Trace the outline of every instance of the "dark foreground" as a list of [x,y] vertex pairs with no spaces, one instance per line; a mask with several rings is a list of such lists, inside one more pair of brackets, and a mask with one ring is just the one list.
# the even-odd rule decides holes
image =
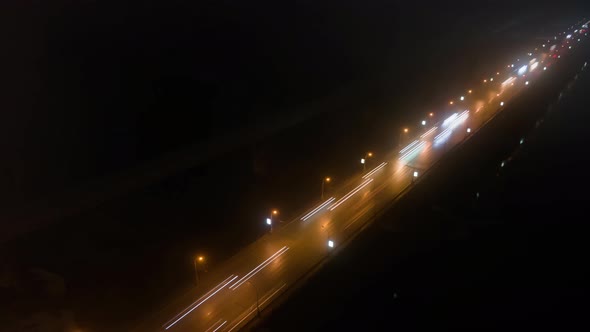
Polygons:
[[590,75],[578,67],[585,62],[580,56],[565,76],[539,82],[541,94],[524,96],[473,137],[470,142],[447,156],[446,160],[406,197],[395,211],[389,212],[332,260],[307,284],[279,309],[275,309],[261,325],[273,331],[428,330],[531,330],[535,329],[586,330],[589,322],[584,318],[590,306],[587,301],[589,291],[587,265],[589,248],[586,206],[590,197],[586,190],[590,181],[585,162],[590,141],[585,128],[590,116],[587,111],[590,99],[586,92],[590,87]]

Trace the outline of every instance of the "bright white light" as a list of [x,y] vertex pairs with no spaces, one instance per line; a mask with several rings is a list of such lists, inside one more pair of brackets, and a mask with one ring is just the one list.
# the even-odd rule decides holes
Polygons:
[[503,161],[500,166],[503,167],[504,167],[505,163],[504,161]]
[[271,218],[266,218],[266,223],[267,225],[271,225],[272,223],[272,222]]
[[529,81],[527,81],[526,80],[525,85],[529,85]]
[[328,247],[333,248],[334,246],[334,242],[331,240],[329,240],[328,243]]
[[545,71],[547,69],[546,65],[543,69]]
[[577,39],[578,42],[580,42],[580,39]]
[[404,162],[408,159],[410,159],[413,157],[425,147],[426,143],[427,142],[420,142],[420,143],[408,151],[400,157],[400,160]]
[[547,46],[545,45],[544,43],[542,46],[543,48]]
[[363,158],[361,158],[360,162],[362,163],[360,164],[365,164],[365,159]]
[[462,101],[465,99],[464,96],[461,96],[460,99]]
[[467,128],[466,132],[467,130],[467,133],[471,133],[471,128]]
[[502,102],[504,101],[500,102],[500,106],[504,106],[504,102]]
[[457,118],[458,114],[459,113],[454,113],[446,119],[444,120],[442,126],[445,127],[449,125],[451,123]]
[[525,74],[528,68],[528,65],[526,65],[522,66],[522,67],[518,69],[518,75],[522,75]]
[[572,36],[573,35],[569,34],[566,36],[566,39],[570,39]]
[[567,48],[571,49],[573,47],[570,46]]
[[525,143],[524,142],[524,138],[521,138],[520,143],[521,144]]
[[537,62],[535,62],[531,64],[530,69],[531,72],[537,68],[539,63]]
[[490,81],[493,81],[493,78],[490,78]]
[[424,120],[420,123],[424,126],[426,125],[426,121]]
[[511,64],[512,69],[514,66],[514,64]]
[[414,170],[413,175],[416,179],[418,176],[418,172],[416,171],[415,172]]

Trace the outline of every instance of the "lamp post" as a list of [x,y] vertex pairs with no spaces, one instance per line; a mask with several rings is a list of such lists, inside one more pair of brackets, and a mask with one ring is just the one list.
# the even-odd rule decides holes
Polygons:
[[324,198],[324,191],[325,183],[329,183],[331,182],[331,178],[329,177],[325,177],[322,179],[321,192],[321,200],[325,199]]
[[199,280],[198,265],[201,264],[203,264],[205,260],[204,256],[200,255],[196,257],[195,256],[194,262],[195,278],[195,282],[198,286]]
[[270,216],[266,218],[266,223],[269,227],[269,232],[273,233],[272,232],[273,228],[273,217],[274,215],[278,215],[278,210],[274,209],[276,210],[272,210]]
[[407,128],[402,128],[404,129],[400,132],[399,143],[401,145],[403,144],[402,140],[403,136],[402,138],[403,135],[408,133],[409,131],[409,129]]

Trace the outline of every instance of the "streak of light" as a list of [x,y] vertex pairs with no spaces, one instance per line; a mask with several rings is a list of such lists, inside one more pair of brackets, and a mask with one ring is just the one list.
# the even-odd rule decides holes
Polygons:
[[228,322],[226,321],[223,322],[223,323],[214,330],[211,332],[215,332],[217,331]]
[[417,141],[419,140],[417,140],[413,141],[413,142],[409,144],[399,152],[400,154],[403,153],[412,147],[419,142]]
[[437,129],[439,128],[435,126],[435,127],[432,128],[420,136],[421,139],[423,139],[431,134]]
[[174,318],[178,317],[176,320],[172,319],[174,321],[167,326],[166,326],[170,321],[164,324],[166,331],[173,326],[206,301],[213,296],[238,277],[237,275],[232,275],[226,279],[222,282],[216,286],[188,307],[181,312],[186,312],[179,317],[178,315]]
[[409,157],[413,157],[416,153],[420,151],[426,146],[426,142],[422,142],[410,150],[408,151],[403,155],[400,158],[401,161],[407,161],[405,160]]
[[382,163],[374,169],[369,172],[370,173],[365,174],[362,178],[365,179],[371,176],[380,170],[388,164],[385,162],[384,162]]
[[[217,328],[211,332],[214,332],[218,330],[218,329],[226,323],[228,322],[226,321],[225,321],[222,323],[222,319],[220,319],[209,328],[204,332],[208,332],[210,331],[217,326]],[[219,322],[220,323],[222,324],[220,325],[218,326]]]
[[305,221],[310,218],[315,214],[332,202],[332,201],[336,198],[332,197],[330,198],[318,206],[302,217],[300,220]]
[[263,301],[260,304],[261,307],[263,305],[268,301],[277,293],[283,288],[286,286],[286,283],[284,284],[276,290]]
[[446,127],[456,119],[458,115],[458,113],[454,113],[446,119],[444,120],[442,126],[445,127]]
[[284,246],[252,270],[228,288],[235,291],[236,289],[267,266],[269,264],[279,257],[288,250],[289,250],[289,247],[285,246]]
[[[257,311],[256,307],[248,313],[237,323],[229,330],[227,331],[229,332],[233,331],[235,329],[245,320],[251,315]],[[264,305],[268,300],[283,288],[286,286],[286,283],[280,287],[266,299],[262,302],[261,301],[260,306]]]
[[354,189],[339,200],[328,209],[332,211],[335,209],[355,194],[366,186],[374,180],[372,179],[367,179],[362,183]]

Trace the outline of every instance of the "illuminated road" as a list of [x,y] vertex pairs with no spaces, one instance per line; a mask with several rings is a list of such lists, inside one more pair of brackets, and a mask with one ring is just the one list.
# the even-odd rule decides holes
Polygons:
[[[332,197],[328,197],[285,225],[275,226],[273,230],[204,276],[199,287],[147,320],[138,331],[236,331],[257,315],[257,305],[262,310],[342,243],[353,236],[369,222],[376,211],[390,205],[393,200],[431,167],[450,149],[466,139],[511,102],[514,97],[526,89],[534,88],[534,83],[544,72],[552,69],[552,64],[574,51],[577,45],[588,37],[586,29],[574,28],[538,45],[503,68],[491,71],[488,77],[483,78],[478,86],[474,86],[453,97],[436,112],[425,115],[424,121],[412,130],[400,134],[404,145],[382,158],[373,157],[365,173],[349,179]],[[392,137],[397,137],[400,133],[392,133]]]

